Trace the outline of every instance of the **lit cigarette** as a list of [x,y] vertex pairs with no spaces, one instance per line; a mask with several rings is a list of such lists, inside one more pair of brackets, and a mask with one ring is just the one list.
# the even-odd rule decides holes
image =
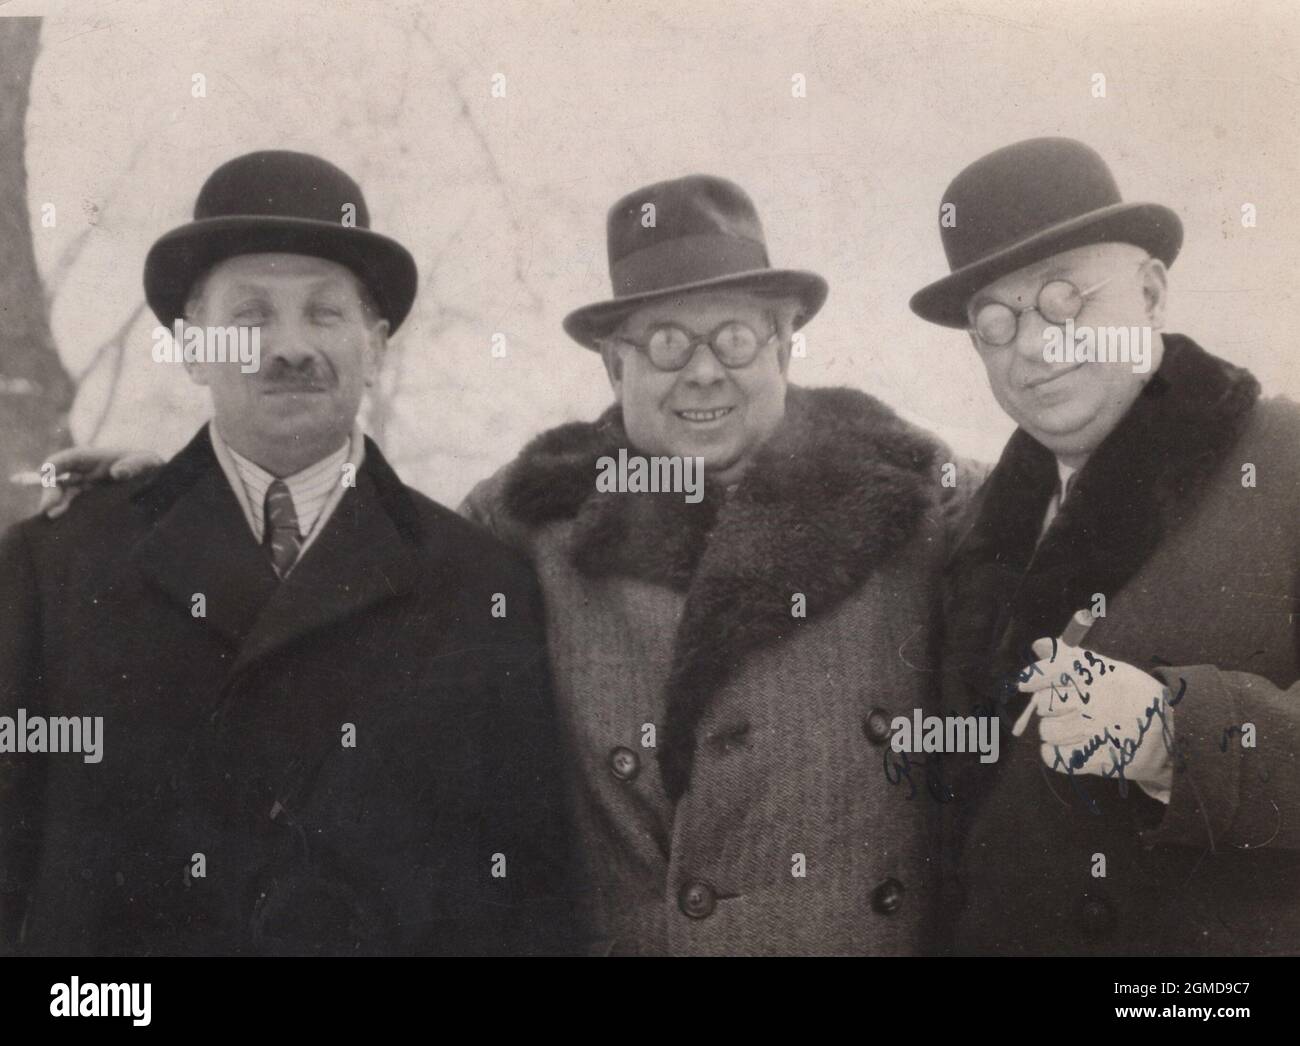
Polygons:
[[[44,485],[44,478],[40,472],[32,471],[26,471],[11,475],[9,481],[12,485],[31,487]],[[64,484],[73,478],[72,472],[58,473],[55,477],[56,484]]]

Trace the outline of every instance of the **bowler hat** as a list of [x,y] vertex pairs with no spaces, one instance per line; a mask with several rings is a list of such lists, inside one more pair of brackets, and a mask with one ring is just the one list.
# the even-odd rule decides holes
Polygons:
[[738,185],[721,178],[698,174],[652,184],[620,199],[609,211],[607,221],[608,260],[614,299],[576,309],[563,320],[566,332],[583,345],[595,350],[597,340],[613,332],[626,316],[648,302],[699,289],[746,289],[766,296],[789,295],[802,303],[796,327],[808,321],[823,306],[828,290],[825,280],[811,272],[771,268],[762,228],[752,201]]
[[370,216],[359,185],[341,169],[314,155],[287,151],[263,151],[246,154],[221,165],[204,183],[194,208],[194,221],[164,234],[151,248],[145,261],[144,282],[146,299],[157,317],[168,327],[182,314],[194,282],[215,264],[230,257],[252,253],[293,253],[323,258],[347,266],[366,285],[391,330],[396,330],[411,309],[418,282],[417,267],[409,252],[394,240],[369,230]]
[[1178,254],[1182,241],[1182,223],[1171,209],[1154,203],[1124,203],[1112,174],[1099,154],[1079,141],[1063,138],[1035,138],[1004,147],[972,163],[954,178],[945,193],[940,210],[940,232],[951,274],[919,290],[909,301],[913,311],[926,320],[949,327],[967,328],[966,306],[972,295],[986,285],[1026,265],[1077,247],[1106,242],[1119,242],[1137,245],[1169,266]]

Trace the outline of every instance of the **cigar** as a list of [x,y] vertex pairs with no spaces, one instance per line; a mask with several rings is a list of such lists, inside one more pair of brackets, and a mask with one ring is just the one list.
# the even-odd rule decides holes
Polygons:
[[[42,473],[35,471],[25,471],[10,475],[9,482],[14,485],[28,487],[40,486],[44,485]],[[64,484],[73,478],[73,474],[69,472],[64,472],[55,475],[56,485]]]

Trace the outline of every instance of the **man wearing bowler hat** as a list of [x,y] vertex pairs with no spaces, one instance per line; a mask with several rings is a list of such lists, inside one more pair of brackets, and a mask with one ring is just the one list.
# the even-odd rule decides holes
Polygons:
[[[595,422],[567,424],[537,437],[508,467],[473,490],[463,509],[531,558],[542,581],[575,819],[579,906],[591,952],[618,954],[904,954],[927,948],[932,903],[928,781],[922,768],[895,766],[888,744],[892,719],[929,706],[931,633],[946,511],[957,499],[939,482],[946,451],[868,395],[845,388],[799,389],[786,382],[793,340],[824,303],[827,284],[813,273],[772,268],[755,206],[738,186],[718,177],[693,175],[643,187],[613,204],[607,222],[612,299],[571,312],[564,327],[581,348],[599,355],[617,401]],[[611,462],[703,462],[703,495],[602,482]]]
[[260,368],[189,352],[185,368],[211,394],[213,416],[184,450],[149,476],[88,491],[71,514],[18,524],[0,542],[0,711],[10,725],[80,716],[103,721],[98,760],[8,744],[0,754],[0,928],[4,950],[49,954],[350,954],[535,951],[553,948],[563,842],[553,769],[555,747],[539,596],[531,568],[488,535],[404,485],[356,425],[360,401],[416,294],[416,264],[402,245],[371,230],[362,190],[344,172],[314,155],[259,151],[220,166],[200,191],[192,222],[161,237],[145,262],[145,295],[161,324],[254,331],[260,336]]
[[1078,141],[1053,138],[1020,142],[979,159],[955,177],[943,198],[941,233],[951,273],[915,294],[911,308],[928,321],[967,332],[986,369],[993,396],[1019,426],[967,514],[946,572],[944,670],[947,703],[999,716],[1005,735],[996,767],[970,767],[953,806],[952,948],[959,953],[1170,954],[1294,953],[1300,945],[1300,538],[1300,407],[1283,399],[1263,399],[1252,375],[1164,328],[1170,268],[1182,243],[1180,219],[1163,205],[1124,202],[1103,159]]

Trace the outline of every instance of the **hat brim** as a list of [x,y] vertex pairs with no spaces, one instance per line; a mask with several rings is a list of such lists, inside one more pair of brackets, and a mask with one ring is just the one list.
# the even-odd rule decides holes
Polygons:
[[915,293],[909,303],[912,311],[925,320],[947,327],[966,329],[969,325],[966,308],[971,297],[988,284],[1027,265],[1073,248],[1107,242],[1129,243],[1141,247],[1168,265],[1172,264],[1181,247],[1183,236],[1182,223],[1175,212],[1161,205],[1149,203],[1117,203],[1085,214],[1047,228],[955,271]]
[[598,350],[597,342],[614,331],[629,314],[649,303],[699,290],[744,289],[766,296],[790,295],[801,303],[801,314],[795,323],[796,328],[808,322],[820,310],[828,295],[828,286],[825,280],[815,273],[800,270],[762,269],[727,275],[632,295],[579,308],[564,318],[564,330],[575,340],[588,349]]
[[411,310],[418,284],[418,270],[412,255],[396,241],[371,230],[312,220],[255,216],[231,216],[196,221],[168,232],[153,245],[145,260],[144,285],[146,300],[158,319],[169,328],[182,314],[194,282],[216,263],[235,256],[253,253],[287,253],[307,255],[336,262],[352,270],[369,289],[391,332],[396,331]]

